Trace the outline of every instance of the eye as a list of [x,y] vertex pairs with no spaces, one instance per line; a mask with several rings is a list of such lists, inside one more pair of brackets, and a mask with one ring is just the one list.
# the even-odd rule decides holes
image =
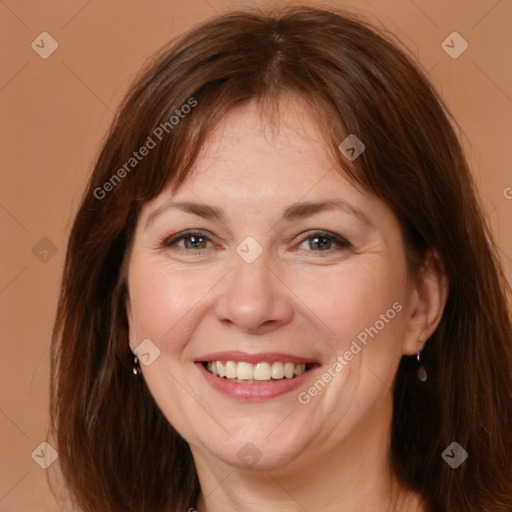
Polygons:
[[334,249],[347,249],[351,247],[350,243],[342,237],[334,233],[322,231],[317,231],[315,232],[306,234],[300,241],[299,249],[303,249],[303,245],[307,243],[308,250],[315,252],[330,252]]
[[212,243],[206,232],[196,231],[186,231],[166,239],[162,240],[161,245],[162,247],[167,248],[176,247],[177,249],[189,252],[199,251],[211,248],[207,245]]
[[[300,239],[298,247],[291,249],[292,251],[301,250],[305,250],[309,252],[331,252],[334,250],[341,250],[351,248],[351,244],[341,236],[334,233],[323,231],[309,232]],[[189,230],[163,239],[160,244],[162,248],[171,248],[190,253],[199,252],[213,248],[214,245],[207,233],[203,231]],[[303,247],[306,243],[307,247]]]

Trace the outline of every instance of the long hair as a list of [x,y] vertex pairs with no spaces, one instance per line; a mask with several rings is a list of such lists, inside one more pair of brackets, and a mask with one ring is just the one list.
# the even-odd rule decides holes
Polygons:
[[[124,299],[126,291],[126,261],[141,205],[158,195],[168,183],[182,183],[215,124],[229,111],[254,99],[268,119],[277,120],[281,95],[296,94],[307,101],[340,172],[385,202],[397,216],[403,232],[409,271],[415,276],[430,251],[437,251],[449,282],[449,294],[441,321],[422,354],[430,378],[424,384],[416,378],[414,358],[404,355],[395,380],[390,465],[401,484],[420,493],[430,512],[510,512],[512,508],[512,401],[511,320],[507,305],[509,290],[476,195],[468,166],[446,108],[417,65],[395,43],[352,14],[296,6],[269,12],[236,12],[199,25],[158,53],[138,76],[119,109],[99,155],[70,234],[52,346],[51,415],[61,469],[73,500],[83,511],[142,511],[185,510],[195,505],[200,487],[189,446],[167,421],[153,399],[143,379],[132,376]],[[350,134],[355,134],[367,147],[358,159],[348,163],[337,147]],[[454,441],[468,451],[469,459],[455,470],[440,455]]]

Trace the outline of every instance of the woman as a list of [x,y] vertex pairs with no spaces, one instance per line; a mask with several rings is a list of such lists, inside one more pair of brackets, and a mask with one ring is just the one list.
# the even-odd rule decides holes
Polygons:
[[512,510],[512,449],[511,328],[505,281],[490,241],[462,151],[439,98],[421,73],[400,50],[354,16],[310,8],[291,8],[267,14],[234,13],[199,26],[156,57],[131,88],[100,154],[70,236],[53,347],[52,413],[62,470],[73,500],[85,511],[267,510],[475,512]]

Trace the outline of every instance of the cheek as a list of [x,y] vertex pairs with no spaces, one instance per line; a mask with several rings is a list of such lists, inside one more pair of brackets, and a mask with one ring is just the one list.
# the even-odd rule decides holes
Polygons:
[[133,259],[130,266],[129,281],[133,326],[138,342],[146,338],[150,339],[163,349],[167,355],[178,354],[186,344],[195,325],[199,321],[197,317],[200,313],[203,300],[213,288],[218,278],[216,273],[172,270],[164,263],[141,257]]
[[[395,269],[403,267],[390,265],[386,261],[378,265],[357,265],[338,269],[329,274],[328,286],[321,289],[310,288],[308,296],[305,287],[298,293],[308,298],[308,303],[329,330],[329,337],[332,351],[339,356],[350,350],[364,355],[363,359],[381,359],[383,363],[390,359],[396,360],[400,353],[405,323],[404,305],[406,285],[406,274]],[[361,348],[359,352],[357,346]]]
[[129,282],[133,330],[136,337],[136,345],[149,338],[160,350],[158,357],[149,366],[141,366],[143,377],[155,401],[169,422],[187,439],[194,430],[192,423],[204,413],[193,398],[194,392],[186,383],[190,364],[183,365],[187,350],[187,346],[195,328],[200,320],[202,299],[212,287],[215,281],[202,279],[204,275],[195,274],[173,270],[161,262],[134,256],[130,265]]

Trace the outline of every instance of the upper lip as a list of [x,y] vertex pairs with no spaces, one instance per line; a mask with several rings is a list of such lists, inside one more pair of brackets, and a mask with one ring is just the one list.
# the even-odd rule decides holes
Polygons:
[[314,359],[302,357],[290,354],[273,352],[249,353],[238,351],[223,351],[207,354],[196,359],[195,362],[224,361],[237,361],[246,362],[254,364],[261,362],[269,362],[269,363],[278,361],[283,362],[290,362],[295,364],[306,363],[314,363],[319,364]]

